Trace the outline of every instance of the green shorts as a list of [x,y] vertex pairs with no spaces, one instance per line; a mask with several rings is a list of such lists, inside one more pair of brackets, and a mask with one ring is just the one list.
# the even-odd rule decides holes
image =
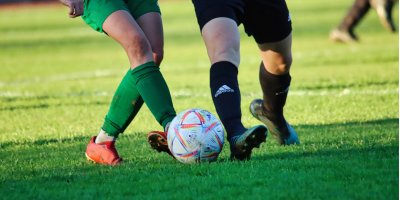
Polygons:
[[158,3],[158,0],[84,0],[84,15],[82,15],[82,19],[90,26],[95,30],[99,32],[104,33],[102,26],[104,22],[107,18],[109,16],[114,12],[118,10],[125,10],[131,13],[131,14],[135,20],[144,14],[151,12],[157,12],[161,13]]

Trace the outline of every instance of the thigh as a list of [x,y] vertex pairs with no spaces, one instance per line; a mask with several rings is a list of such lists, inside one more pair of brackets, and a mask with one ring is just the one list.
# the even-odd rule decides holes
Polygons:
[[136,21],[128,11],[122,10],[118,10],[110,15],[103,24],[103,30],[112,38],[121,44],[121,45],[125,50],[129,58],[131,65],[132,69],[140,65],[150,61],[153,61],[153,57],[150,45],[144,33]]
[[156,12],[161,13],[160,8],[158,2],[158,0],[125,0],[126,3],[134,19],[136,20],[138,19],[143,15],[150,12]]
[[206,45],[209,58],[210,58],[211,64],[222,61],[227,61],[233,63],[237,68],[240,63],[240,37],[236,22],[231,19],[222,17],[224,18],[217,18],[213,19],[206,24],[203,29],[202,32],[203,39]]
[[163,57],[163,49],[164,45],[163,34],[163,29],[161,17],[160,13],[156,12],[150,12],[140,16],[137,20],[137,22],[140,27],[146,36],[150,44],[153,54],[154,60],[159,67]]
[[249,0],[244,9],[244,19],[243,23],[245,28],[246,33],[250,36],[252,35],[258,44],[267,43],[277,42],[282,40],[286,38],[292,31],[291,22],[291,17],[285,1],[286,0]]
[[84,2],[84,15],[82,15],[82,19],[90,26],[95,30],[99,32],[104,33],[103,29],[102,29],[104,21],[113,13],[118,10],[125,10],[129,12],[128,8],[124,1],[122,0],[115,0],[111,1],[105,0],[83,0]]

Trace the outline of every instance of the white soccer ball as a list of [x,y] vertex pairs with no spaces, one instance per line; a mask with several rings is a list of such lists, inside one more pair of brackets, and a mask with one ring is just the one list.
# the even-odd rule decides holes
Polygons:
[[179,161],[186,164],[205,162],[210,162],[216,160],[223,147],[224,139],[224,129],[217,117],[205,110],[201,109],[190,109],[182,112],[175,117],[169,126],[167,138],[169,148],[173,156]]

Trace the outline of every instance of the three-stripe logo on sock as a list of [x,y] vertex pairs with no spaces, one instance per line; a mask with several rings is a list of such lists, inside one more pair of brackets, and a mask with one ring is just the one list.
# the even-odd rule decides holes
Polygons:
[[223,93],[229,92],[233,92],[235,91],[226,85],[224,85],[220,87],[216,93],[215,96],[216,97]]

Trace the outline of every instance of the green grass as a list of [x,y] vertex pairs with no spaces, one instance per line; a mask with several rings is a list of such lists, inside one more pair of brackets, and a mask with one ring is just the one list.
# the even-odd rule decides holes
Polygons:
[[[81,19],[68,19],[66,7],[58,6],[0,10],[0,198],[7,199],[368,199],[399,199],[399,34],[386,32],[379,22],[376,12],[371,10],[356,30],[362,42],[350,45],[333,43],[328,40],[329,31],[340,23],[352,2],[345,0],[305,0],[301,1],[287,0],[293,22],[293,49],[292,84],[284,115],[298,132],[302,144],[298,146],[278,146],[271,136],[261,148],[253,151],[252,159],[247,162],[229,162],[229,144],[225,143],[224,148],[217,162],[188,165],[181,164],[165,154],[155,153],[146,142],[146,135],[149,131],[162,129],[145,106],[116,144],[120,154],[126,161],[124,165],[116,167],[93,165],[85,161],[84,152],[91,136],[97,134],[107,112],[112,95],[130,65],[123,49],[111,39],[90,29]],[[165,31],[165,58],[161,67],[172,94],[175,107],[178,112],[191,108],[202,108],[216,113],[209,94],[209,62],[190,1],[178,2],[161,2]],[[240,27],[242,39],[241,47],[242,59],[239,77],[242,96],[243,123],[248,127],[260,124],[248,113],[248,105],[255,98],[262,97],[258,81],[259,53],[252,38],[248,38]],[[398,5],[393,14],[398,23]]]

